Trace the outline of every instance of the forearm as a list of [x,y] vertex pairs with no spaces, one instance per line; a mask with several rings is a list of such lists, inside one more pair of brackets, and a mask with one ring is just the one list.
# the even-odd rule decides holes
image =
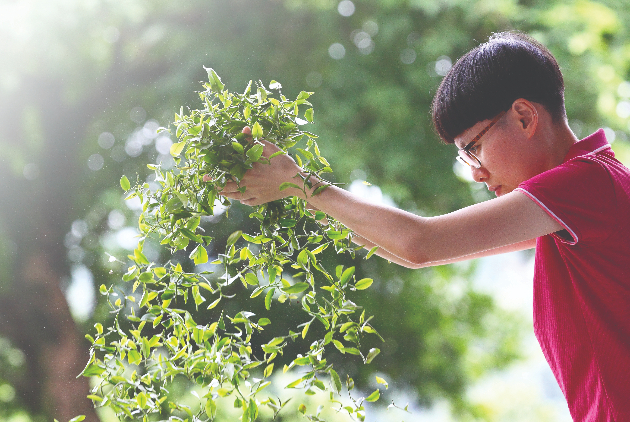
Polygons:
[[[371,245],[377,245],[381,248],[381,252],[376,254],[405,266],[413,266],[425,260],[422,248],[418,247],[418,239],[423,237],[424,218],[395,208],[370,203],[342,189],[331,186],[316,195],[312,195],[312,191],[317,188],[314,183],[311,192],[306,191],[306,199],[310,205],[319,209],[342,223]],[[384,256],[387,251],[388,256]]]
[[393,257],[402,260],[399,264],[415,268],[437,265],[534,247],[536,238],[560,229],[560,225],[523,194],[515,192],[444,215],[435,217],[423,217],[395,208],[369,203],[348,192],[333,186],[318,194],[305,197],[309,203],[341,222],[371,244],[377,245],[383,249],[382,254],[391,254],[388,259],[397,262]]
[[352,236],[352,241],[356,244],[362,246],[366,249],[371,250],[372,248],[377,247],[377,249],[374,254],[391,262],[402,266],[408,268],[414,269],[422,267],[402,259],[396,255],[392,254],[381,247],[377,245],[354,233]]
[[[474,259],[501,254],[525,250],[535,248],[536,244],[536,238],[530,240],[516,243],[467,255],[449,259],[433,261],[429,261],[421,264],[417,264],[404,260],[379,246],[374,254],[389,261],[410,269],[415,269],[449,264],[466,260]],[[370,250],[377,245],[356,234],[353,234],[352,241],[356,244],[362,246],[366,249]]]

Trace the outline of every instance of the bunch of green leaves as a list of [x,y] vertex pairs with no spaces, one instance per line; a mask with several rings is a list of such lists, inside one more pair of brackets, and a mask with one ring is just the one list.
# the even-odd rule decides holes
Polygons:
[[[273,378],[275,360],[288,344],[304,341],[303,353],[291,358],[283,373],[301,367],[299,375],[284,388],[304,390],[305,394],[328,391],[333,405],[362,420],[365,416],[364,401],[376,401],[380,394],[378,389],[367,397],[351,398],[352,405],[346,407],[337,399],[342,390],[342,380],[327,357],[331,351],[354,355],[370,364],[380,349],[363,350],[360,343],[366,334],[378,335],[362,308],[349,299],[349,292],[369,288],[373,279],[355,279],[355,268],[339,265],[331,272],[324,267],[320,254],[329,247],[337,253],[355,254],[348,229],[321,212],[308,210],[306,201],[293,196],[256,207],[249,217],[257,219],[260,230],[256,233],[235,232],[227,239],[225,251],[212,264],[221,269],[218,275],[201,269],[209,260],[207,248],[214,239],[203,230],[203,217],[212,216],[217,205],[230,206],[229,200],[218,194],[229,180],[239,182],[255,162],[264,165],[274,157],[264,158],[262,138],[282,148],[277,154],[292,153],[305,172],[300,182],[290,185],[306,191],[311,174],[321,178],[332,170],[320,154],[315,135],[300,128],[313,120],[313,110],[308,100],[311,93],[301,91],[294,101],[282,96],[280,83],[272,81],[267,89],[262,83],[249,84],[243,94],[230,93],[213,70],[207,68],[209,80],[200,96],[204,109],[178,113],[173,124],[177,141],[170,149],[176,165],[167,171],[151,163],[159,187],[152,190],[146,182],[132,186],[124,175],[120,183],[130,198],[139,198],[143,206],[139,221],[140,239],[121,287],[102,285],[100,289],[114,315],[112,326],[95,325],[96,335],[92,337],[91,358],[82,375],[101,378],[89,397],[99,406],[109,406],[120,417],[148,420],[149,414],[170,412],[172,420],[214,420],[218,398],[232,396],[236,407],[242,409],[242,421],[256,421],[260,406],[269,406],[276,415],[287,403],[276,397],[261,398]],[[264,308],[269,312],[273,304],[299,303],[305,318],[284,334],[264,338],[264,329],[272,324],[271,318],[243,310],[229,314],[223,306],[235,295],[246,295],[253,300],[264,301]],[[196,410],[169,397],[169,385],[183,376],[205,391]],[[143,252],[148,238],[175,252],[184,250],[189,260],[154,263]],[[216,313],[215,320],[201,321],[201,307]],[[302,404],[297,409],[311,420],[320,420],[319,410],[311,415]],[[245,125],[252,129],[252,140],[247,140],[241,131]],[[349,392],[355,383],[347,376],[346,385]],[[326,188],[325,184],[315,190],[314,195]],[[320,325],[317,330],[308,330],[314,324]]]

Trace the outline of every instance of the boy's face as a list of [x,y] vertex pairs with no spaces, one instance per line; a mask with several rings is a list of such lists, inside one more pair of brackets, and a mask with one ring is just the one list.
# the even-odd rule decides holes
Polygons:
[[461,150],[469,146],[469,150],[478,160],[480,164],[478,167],[470,165],[472,176],[475,181],[485,183],[489,191],[494,192],[497,197],[512,191],[522,182],[546,170],[542,165],[545,160],[537,156],[539,152],[532,144],[531,139],[523,129],[522,123],[511,109],[505,114],[499,117],[497,121],[470,146],[471,141],[473,140],[491,124],[494,119],[490,119],[479,122],[455,138],[455,145]]

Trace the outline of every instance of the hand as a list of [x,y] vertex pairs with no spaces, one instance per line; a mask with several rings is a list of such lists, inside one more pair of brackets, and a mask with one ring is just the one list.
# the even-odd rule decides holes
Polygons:
[[[255,162],[252,168],[246,172],[239,185],[235,182],[228,182],[219,194],[247,205],[254,206],[262,204],[289,196],[303,195],[303,192],[295,188],[289,188],[281,191],[279,188],[282,183],[289,182],[301,186],[303,182],[298,174],[303,171],[289,155],[283,154],[274,157],[268,162]],[[264,146],[263,157],[268,158],[275,153],[281,151],[277,146],[264,140],[258,140]],[[247,142],[252,142],[251,131],[250,127],[245,127],[242,132],[246,135]],[[239,187],[246,189],[242,193],[238,191]]]

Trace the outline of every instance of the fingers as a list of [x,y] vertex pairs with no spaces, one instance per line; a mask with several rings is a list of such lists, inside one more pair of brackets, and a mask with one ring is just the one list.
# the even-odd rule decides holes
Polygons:
[[237,183],[233,182],[228,182],[223,188],[222,190],[218,192],[221,195],[231,197],[230,195],[242,195],[242,193],[237,189],[239,189],[239,185]]

